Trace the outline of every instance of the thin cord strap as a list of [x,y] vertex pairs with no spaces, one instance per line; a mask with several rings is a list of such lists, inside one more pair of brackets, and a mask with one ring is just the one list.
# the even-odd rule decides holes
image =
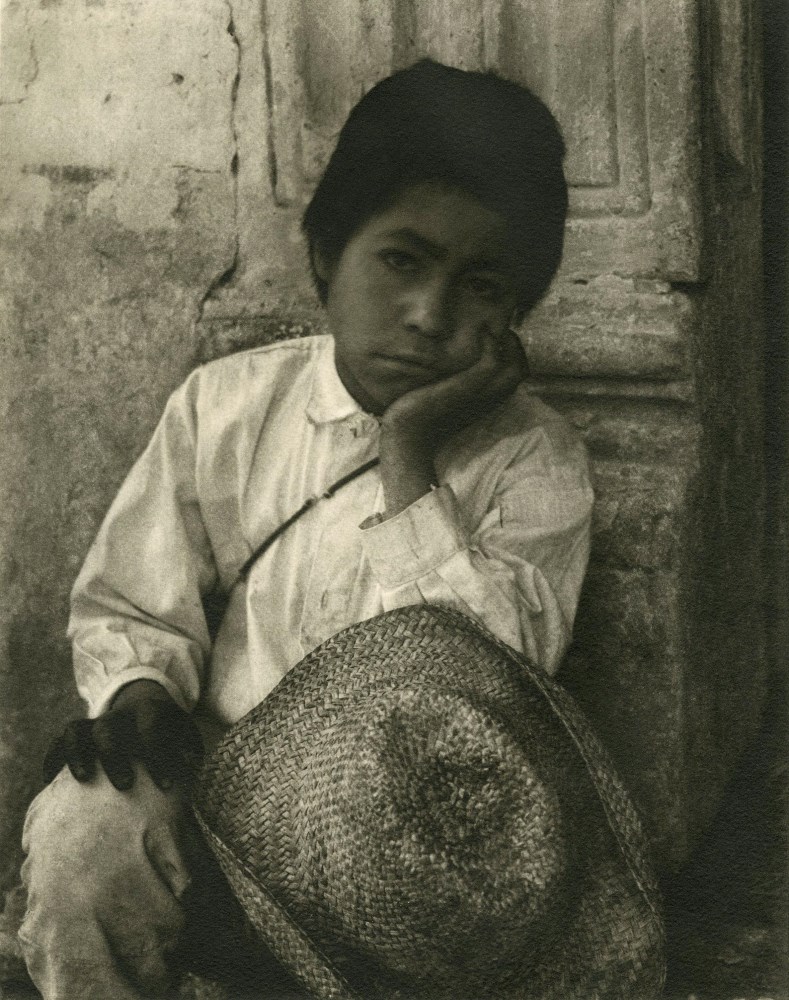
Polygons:
[[270,534],[263,541],[253,552],[241,567],[230,589],[231,590],[240,582],[245,580],[254,564],[289,527],[322,499],[329,499],[333,496],[342,488],[379,464],[380,458],[375,458],[365,463],[335,482],[321,494],[307,499],[304,504]]

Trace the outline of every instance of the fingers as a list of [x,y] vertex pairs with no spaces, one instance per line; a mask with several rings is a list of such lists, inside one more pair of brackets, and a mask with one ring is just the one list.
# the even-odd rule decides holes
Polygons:
[[521,342],[510,329],[495,334],[487,324],[480,331],[480,351],[479,356],[474,364],[436,385],[446,387],[448,392],[458,394],[485,392],[491,387],[503,384],[509,385],[513,379],[516,385],[526,374],[526,358]]
[[119,713],[101,717],[97,720],[83,719],[75,720],[67,724],[62,735],[54,740],[46,754],[43,766],[45,781],[51,782],[66,764],[74,778],[82,783],[91,781],[95,777],[97,762],[101,764],[112,784],[119,790],[126,790],[132,787],[134,777],[131,761],[134,755],[134,729],[132,720]]
[[487,326],[483,333],[484,339],[482,357],[490,369],[513,371],[518,374],[519,379],[524,378],[528,372],[528,365],[526,355],[521,341],[514,331],[507,329],[495,334]]
[[74,778],[80,782],[90,781],[95,776],[97,752],[92,736],[92,720],[82,719],[70,722],[66,727],[62,737],[62,743],[65,760]]
[[452,385],[447,385],[447,398],[454,396],[461,405],[446,414],[450,421],[456,422],[458,413],[462,413],[461,426],[476,421],[513,393],[525,375],[525,356],[521,344],[514,335],[507,331],[508,336],[499,336],[486,331],[479,360],[475,365],[455,377],[457,381]]
[[164,791],[176,784],[188,786],[201,765],[204,751],[199,731],[188,714],[170,700],[148,699],[140,701],[133,706],[114,709],[94,720],[84,719],[69,722],[61,736],[54,740],[46,754],[43,766],[45,779],[49,784],[66,764],[78,782],[92,781],[99,762],[110,782],[118,791],[127,791],[133,787],[135,779],[134,761],[140,761],[146,768],[157,786]]
[[66,764],[66,756],[63,736],[61,735],[52,741],[45,755],[42,767],[44,781],[47,785],[53,780]]
[[124,711],[117,711],[100,717],[94,721],[92,734],[98,757],[109,780],[118,791],[126,791],[131,789],[134,783],[134,774],[133,761],[139,754],[139,738],[133,715]]
[[382,417],[382,432],[419,441],[424,445],[425,440],[433,443],[433,453],[442,440],[483,416],[509,396],[517,387],[523,377],[523,351],[513,334],[508,331],[503,335],[493,334],[489,327],[483,327],[480,333],[480,354],[473,365],[445,378],[406,393],[393,402]]
[[434,387],[449,400],[455,399],[463,406],[469,406],[478,411],[506,397],[515,389],[524,376],[525,356],[521,343],[510,330],[502,334],[494,334],[487,326],[483,331],[480,356],[475,364]]
[[529,367],[527,357],[521,339],[511,330],[505,330],[498,342],[499,357],[505,366],[515,366],[519,373],[521,380],[529,375]]
[[179,833],[172,822],[160,821],[150,825],[145,831],[143,839],[144,849],[153,867],[158,873],[178,901],[180,901],[191,885],[192,878],[186,863],[183,850],[181,849]]

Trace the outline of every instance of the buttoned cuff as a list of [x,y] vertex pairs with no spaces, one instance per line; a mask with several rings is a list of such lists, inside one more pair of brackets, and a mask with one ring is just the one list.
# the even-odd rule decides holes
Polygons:
[[458,502],[450,486],[445,485],[432,490],[396,515],[376,524],[365,522],[361,527],[363,547],[374,575],[383,588],[390,589],[411,582],[428,573],[468,546],[468,535],[463,525]]

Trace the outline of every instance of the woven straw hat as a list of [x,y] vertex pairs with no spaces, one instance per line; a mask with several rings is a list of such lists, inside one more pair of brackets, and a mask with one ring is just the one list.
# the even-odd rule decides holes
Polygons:
[[317,648],[288,673],[271,695],[234,726],[207,762],[194,806],[198,821],[233,890],[262,940],[315,996],[325,998],[495,998],[499,1000],[635,1000],[659,995],[663,979],[663,933],[656,890],[637,817],[601,746],[570,697],[520,655],[456,611],[418,605],[393,611],[346,629]]

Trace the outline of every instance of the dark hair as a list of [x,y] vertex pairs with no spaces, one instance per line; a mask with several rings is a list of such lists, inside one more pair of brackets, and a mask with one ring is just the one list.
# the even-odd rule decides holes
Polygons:
[[565,147],[557,124],[547,107],[528,89],[490,73],[462,71],[426,59],[379,82],[353,108],[339,136],[337,146],[303,216],[302,227],[308,241],[312,273],[321,303],[326,304],[328,287],[315,270],[316,251],[331,265],[337,262],[349,240],[364,223],[390,206],[406,188],[431,181],[467,192],[508,220],[523,274],[518,307],[525,314],[543,295],[560,264],[567,207],[567,187],[562,168]]

